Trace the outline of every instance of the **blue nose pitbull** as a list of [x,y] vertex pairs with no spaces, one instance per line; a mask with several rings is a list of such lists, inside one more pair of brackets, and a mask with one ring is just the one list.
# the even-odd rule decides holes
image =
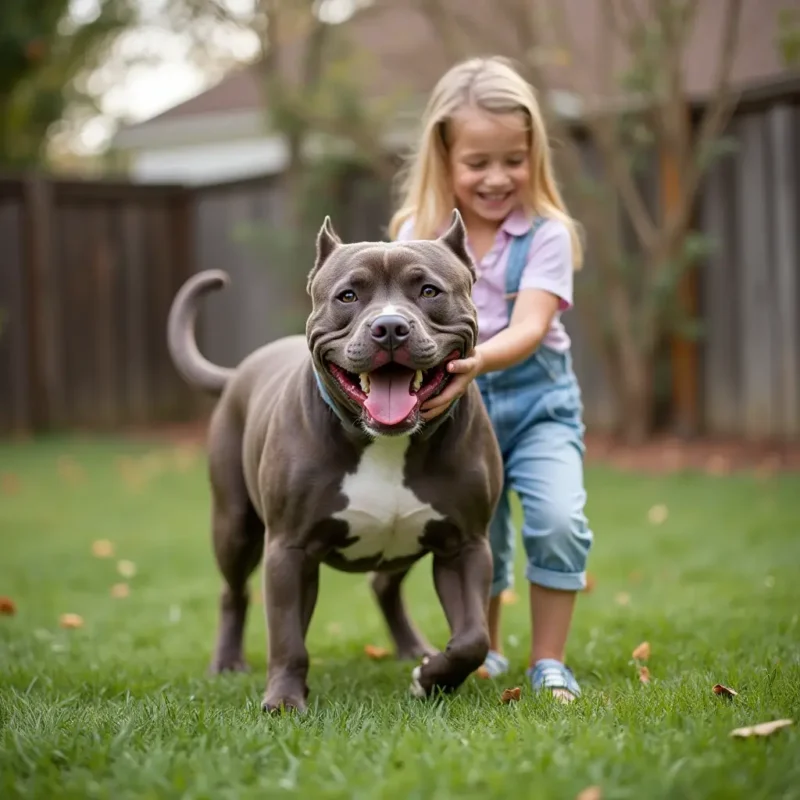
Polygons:
[[[213,672],[245,669],[242,645],[248,602],[247,581],[263,559],[263,593],[268,632],[268,664],[263,709],[307,708],[309,657],[305,641],[316,603],[321,565],[348,572],[371,573],[371,587],[400,658],[421,660],[412,672],[411,691],[418,696],[455,690],[484,661],[489,645],[486,615],[492,571],[487,529],[502,489],[502,465],[498,446],[477,387],[473,385],[446,413],[427,423],[420,415],[421,404],[447,386],[447,362],[469,352],[477,340],[477,317],[470,293],[475,276],[458,211],[445,235],[433,241],[342,243],[326,218],[317,238],[317,256],[307,284],[312,303],[305,336],[290,336],[260,347],[233,370],[213,365],[197,350],[193,325],[202,297],[227,285],[227,274],[217,271],[198,272],[176,294],[168,322],[168,347],[177,370],[190,385],[219,397],[210,421],[208,447],[214,553],[223,581]],[[402,597],[402,583],[412,564],[431,554],[435,587],[450,628],[450,638],[441,652],[428,645],[409,619]]]

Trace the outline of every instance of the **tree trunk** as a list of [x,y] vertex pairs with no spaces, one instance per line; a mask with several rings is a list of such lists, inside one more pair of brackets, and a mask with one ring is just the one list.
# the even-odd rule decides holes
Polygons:
[[618,405],[622,413],[618,426],[621,439],[628,445],[641,445],[648,439],[652,431],[655,399],[654,394],[652,358],[643,353],[638,353],[632,365],[629,360],[626,378],[616,382]]

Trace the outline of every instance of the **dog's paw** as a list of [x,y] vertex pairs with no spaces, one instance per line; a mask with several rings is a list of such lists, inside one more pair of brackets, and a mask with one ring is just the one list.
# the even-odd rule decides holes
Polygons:
[[415,667],[412,671],[412,678],[410,687],[410,691],[413,697],[422,698],[426,697],[428,693],[422,685],[420,680],[422,667],[429,663],[429,657],[425,656],[422,660],[422,664]]
[[293,697],[283,697],[285,698],[267,696],[262,701],[261,706],[262,712],[272,714],[278,714],[283,711],[299,713],[301,714],[307,712],[307,705],[304,699]]

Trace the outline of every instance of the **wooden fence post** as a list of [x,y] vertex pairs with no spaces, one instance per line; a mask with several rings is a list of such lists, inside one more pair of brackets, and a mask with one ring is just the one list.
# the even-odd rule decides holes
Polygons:
[[33,427],[35,431],[52,428],[61,424],[64,398],[58,355],[58,304],[55,279],[52,221],[53,200],[52,183],[40,175],[34,174],[25,180],[23,187],[23,202],[26,236],[28,288],[28,323],[29,351],[31,355],[31,391]]

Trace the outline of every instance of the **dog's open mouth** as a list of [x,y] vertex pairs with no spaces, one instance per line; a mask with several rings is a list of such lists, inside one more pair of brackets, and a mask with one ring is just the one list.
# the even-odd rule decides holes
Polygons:
[[344,392],[364,409],[371,419],[383,426],[397,426],[409,420],[426,400],[443,390],[451,376],[446,369],[447,364],[459,356],[458,352],[454,352],[438,365],[428,370],[415,370],[392,361],[370,372],[358,374],[348,371],[329,361],[329,370]]

